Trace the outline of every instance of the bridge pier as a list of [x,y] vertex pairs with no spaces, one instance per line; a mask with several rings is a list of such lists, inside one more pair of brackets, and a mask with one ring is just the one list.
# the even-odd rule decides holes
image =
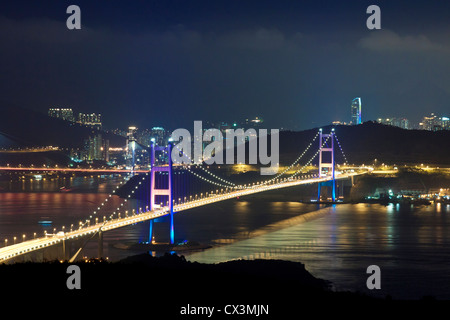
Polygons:
[[149,244],[153,242],[153,233],[154,221],[153,219],[149,221],[149,231],[148,242]]
[[103,256],[103,231],[100,230],[98,233],[98,259],[101,259]]
[[67,247],[66,249],[67,243],[65,242],[67,242],[64,238],[62,241],[62,249],[63,251],[62,256],[63,256],[62,260],[66,260],[67,254],[67,249],[66,251]]
[[340,183],[337,183],[336,181],[336,187],[338,195],[338,199],[341,198],[343,199],[344,197],[345,181],[346,180],[340,180]]
[[323,182],[319,182],[318,187],[318,196],[317,201],[320,202],[321,200],[321,194],[322,188],[323,186],[330,187],[331,187],[332,201],[333,202],[337,201],[336,200],[336,183],[334,180],[330,180],[330,181]]

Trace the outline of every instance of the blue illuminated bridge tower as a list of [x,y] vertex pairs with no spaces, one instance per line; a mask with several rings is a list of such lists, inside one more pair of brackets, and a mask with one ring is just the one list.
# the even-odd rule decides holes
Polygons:
[[320,203],[321,197],[321,190],[323,186],[331,187],[332,198],[332,202],[336,202],[336,191],[335,170],[334,147],[334,138],[335,133],[333,128],[329,134],[323,134],[320,128],[319,135],[319,178],[330,177],[331,175],[332,179],[331,180],[320,182],[318,184],[318,200]]

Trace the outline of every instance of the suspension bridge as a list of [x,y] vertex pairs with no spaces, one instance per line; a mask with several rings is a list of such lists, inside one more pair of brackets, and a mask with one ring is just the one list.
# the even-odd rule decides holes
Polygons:
[[[151,170],[144,172],[138,172],[133,169],[125,179],[85,221],[80,221],[76,230],[71,227],[69,231],[61,231],[12,244],[0,248],[0,263],[14,261],[23,256],[54,247],[60,248],[58,255],[64,260],[74,261],[82,249],[83,245],[72,255],[68,249],[71,242],[84,243],[97,236],[99,243],[99,257],[102,257],[103,233],[109,231],[149,220],[148,242],[152,242],[154,223],[164,219],[169,221],[169,232],[170,244],[175,244],[175,231],[174,214],[183,211],[235,198],[268,191],[308,184],[318,184],[317,202],[321,202],[322,187],[327,187],[331,192],[331,203],[336,202],[336,182],[369,172],[371,167],[359,167],[346,171],[335,171],[335,143],[339,148],[346,163],[347,158],[333,128],[327,135],[320,129],[304,151],[286,168],[271,178],[250,184],[240,185],[219,176],[202,166],[198,166],[203,174],[197,173],[189,163],[180,167],[203,182],[222,188],[195,197],[183,197],[184,201],[175,201],[174,193],[172,153],[174,145],[170,143],[166,146],[159,146],[152,142],[150,152]],[[139,180],[116,210],[99,222],[99,213],[104,205],[112,195],[116,194],[116,190],[128,182],[135,174]],[[150,194],[148,205],[130,213],[122,208],[140,187],[147,183],[150,187]],[[319,156],[318,167],[318,173],[305,173],[306,168]],[[156,152],[162,152],[166,155],[167,164],[156,164]],[[291,173],[308,152],[314,154],[300,168]],[[158,178],[161,174],[165,176],[165,184],[158,183]],[[318,149],[312,148],[317,139]]]

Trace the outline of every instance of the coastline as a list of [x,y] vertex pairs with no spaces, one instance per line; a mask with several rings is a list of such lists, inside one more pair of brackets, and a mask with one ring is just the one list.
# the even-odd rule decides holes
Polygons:
[[[395,300],[389,296],[378,298],[359,292],[341,291],[330,290],[329,281],[312,276],[302,263],[279,260],[241,260],[215,264],[206,264],[186,261],[183,257],[169,254],[156,258],[146,254],[141,254],[113,263],[97,259],[76,263],[79,268],[81,276],[81,285],[79,289],[69,289],[67,285],[71,280],[67,262],[23,263],[8,265],[0,265],[0,279],[3,289],[9,294],[2,298],[4,302],[13,302],[15,298],[24,292],[34,292],[39,288],[39,295],[34,294],[26,303],[31,306],[41,306],[53,301],[63,301],[75,306],[84,306],[101,302],[105,306],[101,310],[103,316],[116,315],[118,311],[128,312],[132,309],[148,309],[150,313],[164,314],[165,319],[187,319],[182,310],[187,307],[207,307],[216,310],[211,318],[229,318],[231,314],[222,312],[226,306],[249,306],[249,310],[254,310],[255,306],[264,306],[265,314],[246,314],[252,318],[260,316],[264,319],[289,319],[304,314],[316,313],[331,316],[358,314],[366,308],[371,309],[371,314],[382,314],[395,308],[402,310],[404,315],[412,311],[403,309],[407,305],[416,309],[430,306],[439,307],[438,301],[429,298],[413,301]],[[53,310],[66,304],[54,305]],[[207,318],[199,316],[192,319]]]

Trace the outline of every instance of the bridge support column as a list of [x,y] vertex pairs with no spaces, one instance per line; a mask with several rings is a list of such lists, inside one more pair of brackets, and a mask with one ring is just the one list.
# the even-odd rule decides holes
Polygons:
[[101,259],[103,256],[103,232],[100,230],[98,233],[98,259]]
[[62,241],[62,260],[68,260],[67,257],[67,243],[68,241],[64,239]]
[[153,239],[153,231],[154,223],[153,219],[149,221],[149,231],[148,242],[149,244],[152,243]]
[[322,185],[320,182],[318,185],[318,192],[317,201],[320,202],[321,200],[321,189]]
[[338,185],[338,198],[342,198],[343,200],[344,196],[345,182],[345,180],[341,180],[341,181]]

